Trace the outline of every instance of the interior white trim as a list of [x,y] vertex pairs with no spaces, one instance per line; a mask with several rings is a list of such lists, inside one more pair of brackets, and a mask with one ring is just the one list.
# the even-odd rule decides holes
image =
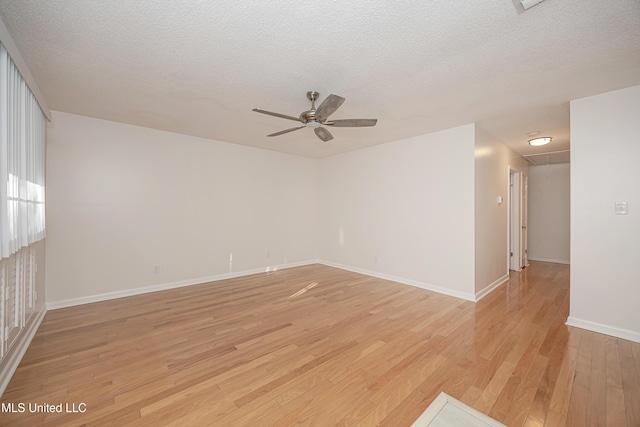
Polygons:
[[569,316],[566,322],[566,325],[588,330],[595,332],[604,334],[640,343],[640,332],[618,328],[598,323],[575,318],[576,317]]
[[386,274],[364,269],[344,265],[324,260],[317,261],[321,264],[337,268],[362,274],[374,277],[388,280],[432,291],[450,296],[476,302],[475,295],[469,293],[461,292],[445,288],[428,283]]
[[27,329],[23,330],[13,348],[9,351],[4,360],[0,372],[0,396],[2,396],[12,377],[19,365],[23,357],[38,329],[47,311],[46,306],[42,305],[39,312],[34,313],[31,317],[32,321],[30,321]]
[[570,265],[570,261],[566,260],[562,260],[546,258],[534,257],[527,258],[531,261],[537,261],[554,263],[561,264]]
[[442,391],[410,427],[427,427],[431,425],[458,425],[472,425],[464,423],[467,420],[456,417],[439,417],[440,412],[448,405],[456,408],[474,418],[479,422],[472,422],[473,426],[502,427],[508,427],[503,424],[483,413],[465,404]]
[[57,301],[47,302],[47,309],[51,310],[73,306],[103,301],[165,290],[233,278],[266,272],[318,263],[318,260],[308,260],[304,261],[284,264],[275,266],[271,266],[205,277],[184,280],[143,287],[89,296]]
[[476,302],[483,298],[501,285],[509,280],[509,271],[506,274],[492,283],[481,290],[475,293],[475,300]]
[[18,48],[1,18],[0,19],[0,42],[3,44],[9,55],[31,91],[34,95],[41,109],[49,121],[51,120],[51,113],[43,95],[38,86],[27,65],[19,51]]

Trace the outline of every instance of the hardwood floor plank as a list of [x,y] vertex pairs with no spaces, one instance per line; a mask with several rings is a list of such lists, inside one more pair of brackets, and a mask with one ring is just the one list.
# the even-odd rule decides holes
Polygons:
[[582,335],[581,331],[573,329],[570,333],[558,375],[549,405],[549,413],[545,425],[553,426],[560,425],[564,425],[568,412],[570,398],[575,377],[578,350]]
[[521,272],[511,272],[510,280],[476,304],[425,290],[321,265],[311,265],[62,309],[48,312],[2,398],[1,403],[87,403],[85,413],[0,413],[0,425],[50,426],[103,425],[154,426],[158,425],[291,426],[332,425],[397,427],[411,424],[442,390],[512,427],[551,425],[638,425],[640,416],[640,344],[565,326],[569,301],[569,266],[534,262]]
[[607,396],[606,400],[607,408],[606,416],[607,426],[626,426],[626,419],[625,402],[622,378],[622,372],[621,368],[618,344],[618,339],[607,336],[606,339],[606,390]]
[[249,402],[260,396],[268,393],[284,385],[294,378],[302,374],[319,366],[344,352],[358,343],[355,342],[350,342],[330,351],[319,357],[314,359],[295,369],[294,370],[283,375],[278,375],[277,378],[234,401],[239,408]]
[[510,362],[506,362],[501,365],[485,388],[481,396],[476,402],[474,407],[481,412],[488,414],[498,398],[502,390],[509,380],[511,373],[516,366]]
[[503,419],[503,423],[509,426],[514,427],[522,426],[526,421],[529,409],[535,397],[538,385],[549,359],[544,356],[538,354],[532,362],[530,368],[519,385],[508,407],[503,410],[508,414]]
[[590,375],[589,394],[587,409],[586,420],[587,425],[606,426],[606,398],[606,336],[602,334],[593,334]]
[[593,334],[590,334],[585,331],[579,331],[582,336],[577,356],[576,366],[571,395],[569,403],[570,406],[566,423],[569,426],[573,426],[578,427],[587,425],[587,411],[589,395],[589,389],[591,370],[591,363]]
[[634,376],[635,364],[632,348],[632,343],[625,340],[618,340],[619,347],[620,361],[622,376],[622,382],[624,394],[626,415],[627,415],[627,425],[636,425],[640,426],[640,375],[636,369]]

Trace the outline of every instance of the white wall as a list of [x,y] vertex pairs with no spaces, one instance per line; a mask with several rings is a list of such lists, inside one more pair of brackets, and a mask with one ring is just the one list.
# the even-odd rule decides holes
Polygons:
[[[638,259],[640,252],[640,168],[638,164],[640,157],[640,85],[630,88],[572,101],[571,107],[571,303],[568,324],[598,331],[640,342],[640,263]],[[615,201],[628,201],[629,215],[614,215]]]
[[[47,208],[46,281],[48,302],[57,302],[145,287],[313,260],[317,260],[318,194],[318,165],[317,160],[58,112],[54,112],[48,131],[47,174]],[[154,265],[159,265],[159,274],[153,274]]]
[[[508,166],[526,169],[526,161],[472,124],[318,160],[56,112],[48,130],[47,208],[47,300],[53,307],[85,302],[142,288],[195,282],[272,267],[320,260],[331,264],[469,299],[497,284],[506,275]],[[495,200],[498,194],[506,198],[500,207]],[[152,273],[157,264],[160,273]]]
[[[522,172],[526,176],[528,167],[527,161],[505,145],[476,126],[475,133],[475,293],[481,295],[508,279],[509,268],[507,255],[508,247],[509,175],[509,168]],[[503,196],[503,202],[498,204],[497,197]]]
[[474,294],[474,247],[473,242],[474,216],[474,125],[467,125],[443,131],[321,159],[320,234],[320,258],[325,262],[408,283],[471,299]]
[[529,198],[528,230],[529,242],[529,259],[534,260],[568,264],[570,260],[570,163],[560,163],[559,164],[541,165],[530,166],[528,178]]

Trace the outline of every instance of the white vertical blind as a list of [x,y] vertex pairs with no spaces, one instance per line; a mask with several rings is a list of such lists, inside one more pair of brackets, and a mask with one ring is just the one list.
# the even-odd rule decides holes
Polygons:
[[45,116],[32,93],[4,47],[0,43],[0,259],[7,258],[22,248],[45,238],[44,186],[45,182]]
[[27,322],[28,317],[35,312],[36,274],[36,267],[35,244],[19,251],[8,258],[0,260],[0,362],[11,348],[19,337]]

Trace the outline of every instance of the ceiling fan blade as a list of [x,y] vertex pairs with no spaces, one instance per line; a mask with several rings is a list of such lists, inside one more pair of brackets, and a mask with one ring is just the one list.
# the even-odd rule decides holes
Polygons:
[[268,137],[272,137],[277,136],[291,132],[297,130],[301,129],[305,127],[305,125],[302,125],[300,126],[288,129],[271,134],[267,135]]
[[323,124],[337,127],[360,127],[375,126],[377,122],[377,119],[342,119],[340,120],[334,120]]
[[252,111],[260,113],[277,117],[296,121],[300,121],[299,117],[295,117],[283,114],[268,111],[257,108],[254,108]]
[[323,122],[332,114],[344,103],[345,99],[339,96],[332,94],[330,94],[321,104],[316,111],[316,121]]
[[314,130],[315,133],[322,141],[327,142],[333,139],[333,137],[331,133],[326,129],[322,127],[316,127]]

